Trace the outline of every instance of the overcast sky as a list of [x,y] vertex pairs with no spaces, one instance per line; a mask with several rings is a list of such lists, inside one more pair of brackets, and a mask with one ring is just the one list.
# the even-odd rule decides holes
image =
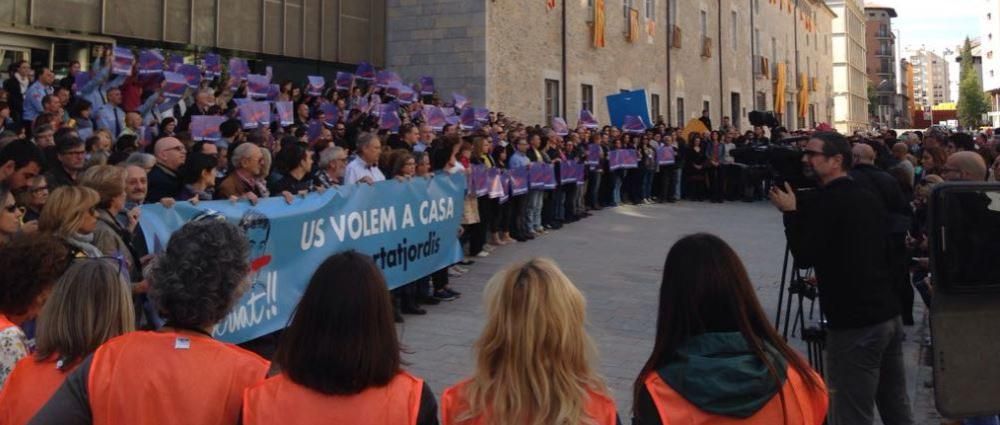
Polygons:
[[899,30],[902,47],[926,45],[940,53],[945,47],[953,48],[963,42],[965,37],[976,38],[980,33],[980,25],[979,14],[984,12],[982,1],[972,0],[866,0],[866,5],[877,5],[893,7],[898,15],[893,24],[894,29]]

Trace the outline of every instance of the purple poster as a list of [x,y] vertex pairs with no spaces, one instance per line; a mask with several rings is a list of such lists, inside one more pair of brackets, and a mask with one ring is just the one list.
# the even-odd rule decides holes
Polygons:
[[464,109],[465,106],[469,104],[467,98],[460,94],[452,92],[453,105],[457,109]]
[[158,50],[152,49],[141,50],[139,56],[138,74],[142,76],[162,73],[164,65],[164,57]]
[[473,129],[479,127],[479,123],[476,119],[475,109],[471,107],[467,107],[462,110],[460,117],[461,126],[463,130]]
[[376,75],[376,85],[381,88],[385,89],[389,87],[394,83],[401,83],[401,78],[395,72],[387,70],[381,70]]
[[668,145],[664,145],[656,148],[656,156],[658,165],[671,165],[675,163],[675,153],[673,147]]
[[222,72],[222,62],[219,54],[207,53],[204,57],[203,61],[205,70],[205,75],[209,77],[216,77],[221,76]]
[[293,114],[293,103],[290,101],[278,101],[274,102],[275,110],[275,116],[272,120],[278,121],[280,126],[284,127],[292,125],[294,123]]
[[529,172],[527,167],[519,167],[509,170],[510,190],[511,196],[517,196],[525,194],[529,190],[528,175]]
[[347,72],[337,72],[335,79],[335,86],[337,90],[349,90],[354,83],[355,75]]
[[310,141],[314,141],[318,139],[322,133],[323,127],[323,123],[317,120],[313,120],[309,122],[307,129],[307,136]]
[[127,48],[119,46],[113,48],[113,54],[112,73],[115,75],[130,75],[132,71],[132,67],[134,60],[134,56],[131,50]]
[[622,130],[627,133],[643,133],[647,128],[641,117],[629,115],[625,115],[623,123]]
[[320,110],[324,115],[323,122],[326,126],[330,127],[334,127],[339,120],[339,111],[335,104],[331,103],[324,103],[320,105]]
[[245,59],[237,58],[230,58],[229,63],[229,74],[233,79],[235,83],[248,78],[249,72],[249,67]]
[[399,83],[398,88],[397,98],[400,103],[407,105],[412,104],[416,99],[416,91],[411,87]]
[[585,109],[581,109],[578,121],[578,125],[582,125],[583,127],[591,129],[595,129],[599,127],[598,123],[596,119],[593,115],[591,111]]
[[398,114],[398,109],[394,103],[380,105],[379,118],[379,128],[382,130],[389,130],[391,134],[398,132],[399,126],[402,124]]
[[478,108],[474,108],[474,112],[476,121],[480,123],[489,123],[489,115],[490,111],[486,108],[482,108],[476,107]]
[[201,73],[197,66],[189,64],[181,64],[178,68],[177,72],[185,77],[185,81],[187,86],[193,89],[197,89],[199,87],[201,80]]
[[221,139],[220,125],[228,118],[224,116],[200,115],[196,115],[191,117],[190,131],[194,140],[199,141],[203,140],[214,141]]
[[280,93],[280,85],[275,83],[271,83],[268,87],[267,93],[265,99],[269,101],[276,101]]
[[428,76],[424,76],[420,78],[420,95],[434,95],[435,87],[433,78]]
[[633,169],[638,167],[638,154],[636,150],[632,149],[622,149],[620,155],[622,167],[626,169]]
[[489,193],[490,183],[488,176],[487,168],[483,165],[475,164],[472,168],[471,176],[474,183],[474,192],[477,197],[484,196]]
[[623,150],[619,149],[608,150],[608,154],[609,170],[616,170],[624,168],[623,161],[623,156],[622,154]]
[[370,81],[375,79],[375,71],[373,66],[367,62],[361,62],[358,66],[355,73],[357,78]]
[[177,70],[184,62],[183,57],[177,54],[170,54],[166,59],[166,70],[173,72],[177,72]]
[[400,90],[402,84],[397,82],[393,82],[388,85],[385,89],[387,95],[394,98],[398,98]]
[[88,72],[82,71],[77,73],[74,77],[74,81],[72,87],[73,91],[77,93],[92,79],[92,75]]
[[555,131],[557,135],[562,136],[567,136],[569,133],[569,128],[565,120],[559,117],[553,117],[551,125],[553,130]]
[[427,105],[424,108],[425,112],[424,113],[427,126],[428,124],[435,131],[441,131],[447,122],[445,112],[439,107]]
[[247,76],[247,93],[248,97],[261,99],[267,97],[270,84],[270,79],[265,75],[251,74]]
[[588,145],[588,152],[586,162],[587,165],[591,165],[595,166],[600,164],[601,157],[603,153],[602,147],[597,143],[592,143]]
[[571,161],[561,163],[560,170],[560,178],[561,184],[568,184],[577,182],[576,169],[576,163]]
[[531,163],[528,168],[529,172],[529,186],[531,190],[545,189],[547,182],[547,174],[545,164],[535,162],[537,163]]
[[311,96],[321,96],[325,85],[325,81],[324,77],[320,76],[307,76],[308,82],[307,93]]
[[164,80],[162,87],[162,92],[163,96],[169,99],[180,99],[183,95],[187,88],[187,82],[185,76],[179,73],[167,71],[163,72]]
[[505,196],[505,191],[501,175],[502,173],[500,169],[496,168],[491,168],[487,170],[487,179],[489,187],[488,194],[491,199],[501,198]]
[[257,128],[262,124],[266,125],[270,123],[271,115],[269,102],[261,101],[256,102],[249,102],[245,103],[238,108],[241,121],[244,129],[252,129]]

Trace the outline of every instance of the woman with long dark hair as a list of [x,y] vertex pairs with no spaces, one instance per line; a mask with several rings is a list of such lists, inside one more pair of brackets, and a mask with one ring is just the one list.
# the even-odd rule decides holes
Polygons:
[[426,382],[402,370],[401,349],[393,319],[393,308],[383,275],[368,255],[350,251],[331,256],[321,264],[312,277],[295,311],[289,326],[284,332],[275,359],[281,373],[246,391],[242,411],[242,423],[247,425],[280,423],[287,425],[326,423],[346,424],[437,425],[437,404]]
[[822,379],[777,333],[760,306],[744,266],[734,251],[717,236],[706,234],[695,234],[683,238],[673,245],[666,259],[661,287],[656,336],[653,351],[634,383],[634,424],[818,424],[824,423],[828,404],[827,393]]

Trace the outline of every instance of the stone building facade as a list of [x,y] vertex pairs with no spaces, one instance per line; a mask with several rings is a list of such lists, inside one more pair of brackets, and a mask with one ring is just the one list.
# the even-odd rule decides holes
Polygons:
[[[645,89],[651,117],[676,125],[701,115],[702,109],[708,109],[714,124],[729,116],[742,130],[750,127],[745,117],[750,110],[774,110],[775,59],[764,64],[760,58],[771,55],[786,63],[788,76],[784,91],[787,102],[783,123],[791,127],[805,127],[832,119],[830,43],[832,11],[820,0],[604,0],[605,46],[594,47],[595,8],[601,0],[557,0],[551,10],[544,0],[388,0],[387,39],[387,66],[411,81],[423,75],[434,75],[437,89],[447,99],[452,91],[462,93],[478,104],[530,123],[549,124],[551,116],[563,116],[572,127],[581,109],[590,108],[601,123],[610,120],[605,97],[625,91]],[[800,72],[806,77],[808,96],[804,117],[798,113]]]
[[867,91],[868,83],[866,71],[865,18],[862,0],[826,0],[827,4],[837,16],[833,21],[833,90],[835,117],[834,126],[839,132],[848,133],[857,130],[864,130],[869,127],[868,100]]
[[865,7],[866,21],[866,72],[869,84],[874,89],[875,101],[869,108],[873,114],[873,121],[886,125],[898,127],[903,114],[897,107],[897,98],[896,94],[897,78],[896,38],[892,29],[892,19],[898,17],[894,8],[869,4]]
[[915,101],[918,109],[929,112],[934,106],[952,101],[949,94],[950,76],[948,61],[934,51],[923,48],[908,51],[909,61],[912,65],[914,70],[914,79]]

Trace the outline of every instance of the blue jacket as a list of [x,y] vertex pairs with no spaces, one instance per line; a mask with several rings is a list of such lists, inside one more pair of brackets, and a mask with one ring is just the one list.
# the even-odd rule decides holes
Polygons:
[[37,116],[43,112],[43,108],[42,101],[45,96],[53,93],[52,87],[43,85],[40,81],[36,81],[30,85],[24,96],[23,114],[22,119],[28,121],[33,121]]

